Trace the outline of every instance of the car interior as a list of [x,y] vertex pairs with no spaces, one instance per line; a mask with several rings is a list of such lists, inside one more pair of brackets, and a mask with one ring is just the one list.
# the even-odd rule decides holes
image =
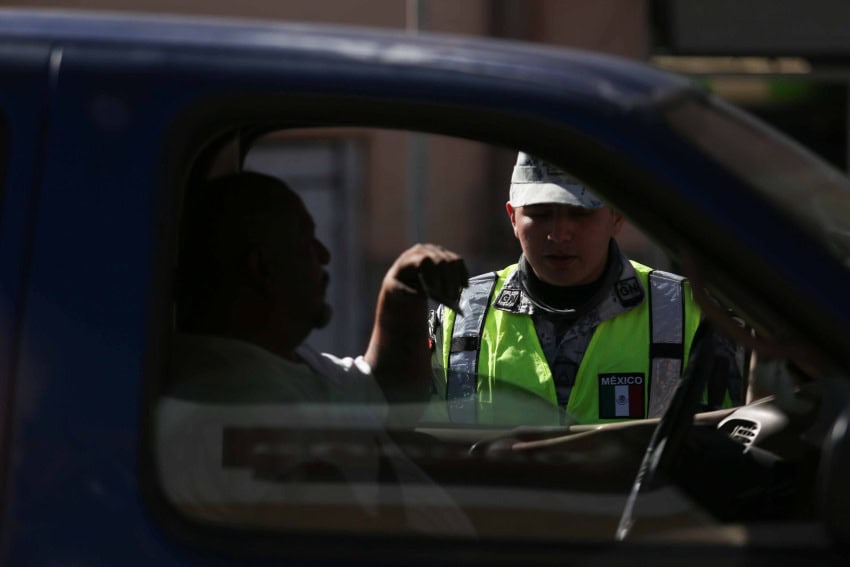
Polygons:
[[[520,424],[510,428],[405,422],[388,432],[398,448],[461,509],[479,539],[516,533],[507,518],[524,510],[521,538],[555,540],[677,541],[728,544],[770,541],[771,530],[795,525],[787,537],[808,541],[848,540],[850,490],[840,472],[846,471],[850,452],[848,437],[848,383],[834,364],[768,316],[728,299],[754,293],[722,275],[712,274],[710,259],[679,252],[692,248],[659,244],[689,279],[709,324],[664,417],[593,425],[532,426]],[[197,192],[205,179],[244,168],[253,149],[278,138],[304,142],[306,129],[252,124],[211,135],[185,175],[184,199],[203,198]],[[211,525],[232,530],[323,530],[328,528],[295,500],[282,499],[291,512],[225,512],[205,513],[202,506],[183,504],[167,494],[176,510],[200,529]],[[700,401],[714,369],[710,347],[720,334],[734,339],[747,353],[748,392],[745,406],[707,410]],[[252,479],[276,482],[274,450],[293,437],[268,435],[254,458],[241,461]],[[353,456],[362,440],[330,427],[329,436],[311,442],[346,448]],[[342,481],[336,472],[317,466],[303,473],[326,488]],[[347,516],[335,508],[338,517],[330,529],[358,532],[361,515]],[[390,513],[387,520],[369,526],[389,533],[411,535]],[[453,537],[467,532],[444,527],[430,534]],[[365,283],[359,291],[371,301],[375,295]],[[401,482],[392,475],[380,476],[379,483]],[[167,378],[159,386],[161,394],[168,391]],[[501,148],[509,156],[513,148]]]

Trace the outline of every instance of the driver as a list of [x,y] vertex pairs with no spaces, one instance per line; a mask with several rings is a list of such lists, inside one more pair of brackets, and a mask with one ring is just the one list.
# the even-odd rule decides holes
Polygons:
[[[624,257],[614,239],[625,223],[622,216],[561,169],[520,151],[513,172],[506,210],[522,253],[517,264],[472,278],[460,301],[462,314],[441,305],[430,317],[434,353],[435,384],[429,418],[462,423],[506,424],[587,424],[661,416],[688,361],[701,316],[687,280],[677,274],[656,270]],[[736,348],[723,340],[716,378],[710,383],[704,401],[707,409],[741,404],[743,389]]]
[[[430,366],[425,325],[411,325],[426,318],[427,294],[453,303],[468,277],[463,261],[457,254],[431,244],[417,244],[401,254],[387,271],[379,293],[372,336],[365,355],[354,358],[316,352],[303,342],[313,329],[329,324],[331,314],[325,298],[329,252],[316,237],[314,221],[298,195],[279,179],[256,173],[241,172],[213,180],[187,203],[180,249],[181,288],[178,299],[178,329],[171,348],[170,385],[156,406],[157,448],[162,485],[172,502],[199,519],[253,526],[305,528],[316,516],[297,511],[328,504],[329,485],[334,488],[334,504],[347,512],[320,517],[323,529],[349,530],[351,524],[383,530],[411,529],[428,532],[468,533],[472,526],[443,491],[403,454],[387,433],[387,418],[393,416],[387,402],[425,402],[430,384]],[[419,488],[398,494],[385,486],[386,478]]]

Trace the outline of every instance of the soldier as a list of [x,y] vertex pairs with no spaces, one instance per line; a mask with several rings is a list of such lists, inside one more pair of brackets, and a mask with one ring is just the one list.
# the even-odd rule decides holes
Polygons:
[[[517,264],[472,278],[460,301],[461,313],[442,306],[430,315],[434,352],[435,385],[429,419],[448,419],[457,423],[520,424],[596,423],[662,415],[688,359],[701,316],[687,280],[678,275],[649,268],[622,255],[614,238],[623,227],[623,215],[609,207],[564,171],[520,151],[514,170],[506,210],[523,253]],[[709,407],[741,403],[740,371],[734,368],[735,348],[724,341],[722,388],[709,387]]]

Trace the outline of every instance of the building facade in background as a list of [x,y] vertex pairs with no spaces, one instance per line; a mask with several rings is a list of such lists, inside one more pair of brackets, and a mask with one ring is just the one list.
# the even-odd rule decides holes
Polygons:
[[[841,63],[850,50],[847,26],[831,25],[818,37],[817,25],[837,10],[850,12],[844,0],[712,0],[384,0],[242,0],[238,3],[221,0],[25,0],[0,3],[4,6],[105,10],[352,25],[498,37],[588,50],[645,60],[687,75],[779,126],[843,169],[847,167],[847,107],[849,75]],[[520,252],[503,209],[517,148],[497,148],[445,137],[405,132],[340,129],[329,131],[299,131],[269,138],[260,151],[248,157],[247,167],[282,176],[301,193],[317,220],[319,235],[333,252],[332,299],[337,311],[337,326],[314,336],[314,346],[340,353],[355,354],[366,344],[375,294],[387,266],[400,251],[416,241],[433,241],[464,253],[472,273],[498,268],[516,259]],[[660,248],[629,225],[620,237],[621,246],[634,258],[663,268],[666,260]],[[816,68],[802,55],[818,60]]]

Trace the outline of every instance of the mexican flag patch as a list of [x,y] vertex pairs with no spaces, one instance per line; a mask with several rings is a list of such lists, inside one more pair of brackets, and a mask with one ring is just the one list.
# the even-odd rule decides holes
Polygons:
[[599,406],[599,419],[634,418],[643,418],[645,405],[645,378],[643,373],[612,373],[598,375]]

